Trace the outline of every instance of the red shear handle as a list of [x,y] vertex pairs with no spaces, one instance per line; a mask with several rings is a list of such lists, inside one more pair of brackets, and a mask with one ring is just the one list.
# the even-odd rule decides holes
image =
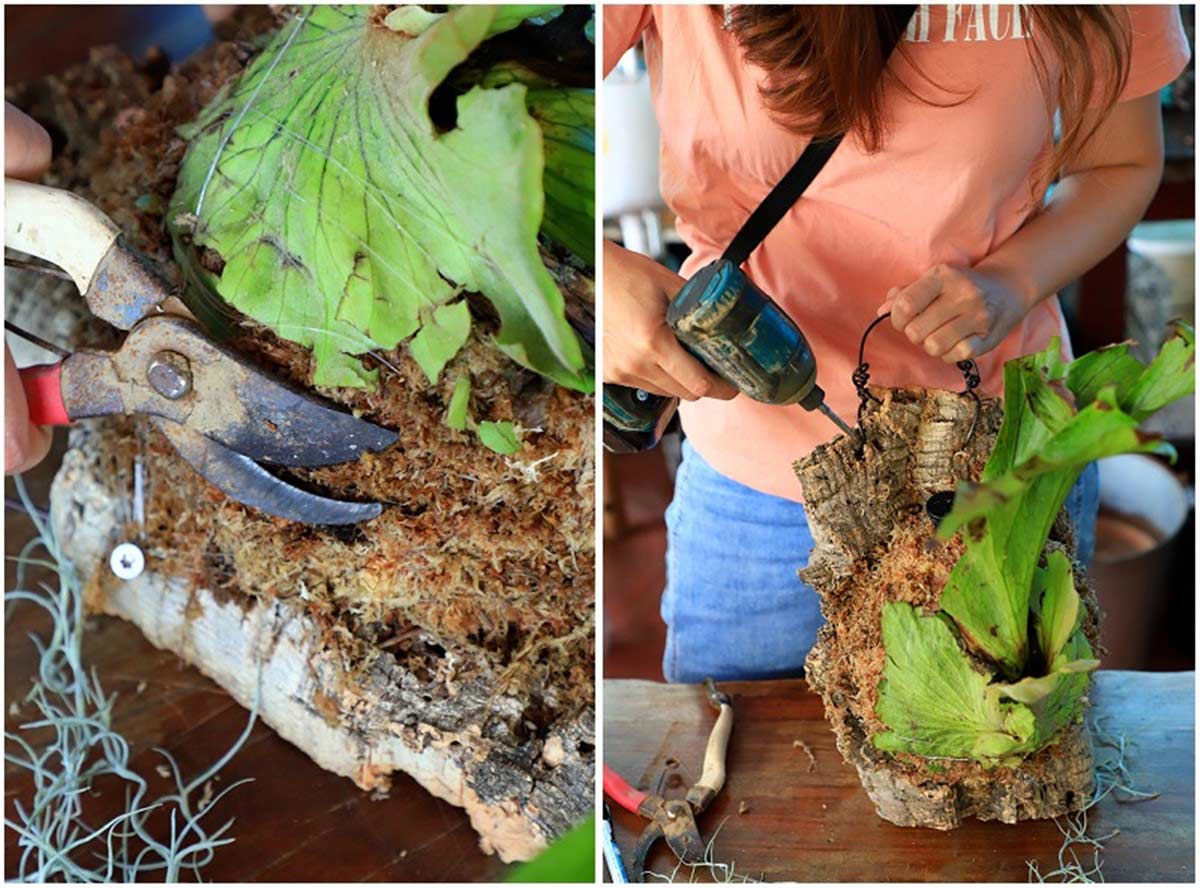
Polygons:
[[634,813],[639,813],[639,808],[648,795],[645,791],[636,790],[606,764],[603,767],[603,789],[605,794],[622,807]]
[[24,391],[31,421],[36,425],[45,426],[66,425],[71,423],[61,394],[61,382],[62,362],[52,364],[32,366],[18,370]]

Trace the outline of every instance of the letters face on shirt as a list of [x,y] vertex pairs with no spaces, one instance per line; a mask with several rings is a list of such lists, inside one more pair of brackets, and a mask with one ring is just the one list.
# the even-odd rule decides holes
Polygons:
[[[1023,15],[1020,4],[939,4],[940,9],[945,11],[940,32],[942,42],[976,42],[1006,40],[1026,40],[1030,35],[1028,20]],[[927,43],[936,38],[933,26],[933,9],[935,5],[920,4],[907,28],[904,40],[915,43]]]

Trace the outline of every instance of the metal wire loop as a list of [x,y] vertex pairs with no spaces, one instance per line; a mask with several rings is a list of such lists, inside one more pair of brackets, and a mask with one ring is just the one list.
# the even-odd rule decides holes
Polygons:
[[982,402],[976,390],[981,383],[981,376],[977,366],[971,358],[956,363],[957,368],[963,373],[966,387],[961,394],[965,395],[969,394],[974,400],[976,405],[975,413],[967,435],[962,445],[962,449],[966,448],[973,438],[982,410]]
[[[883,403],[871,394],[868,387],[870,376],[870,365],[865,359],[865,347],[867,339],[871,332],[884,321],[891,317],[891,313],[887,312],[879,316],[868,325],[861,337],[858,352],[858,363],[852,374],[851,378],[860,402],[857,413],[857,418],[860,437],[860,453],[866,442],[866,431],[863,423],[864,415],[868,402],[872,401],[878,404]],[[956,362],[956,366],[964,376],[965,388],[959,395],[969,395],[975,400],[976,408],[972,423],[962,447],[966,447],[972,439],[982,410],[982,402],[976,390],[981,385],[981,374],[972,358]]]
[[866,329],[861,337],[858,352],[858,363],[852,374],[852,381],[860,402],[857,413],[857,420],[860,433],[860,450],[865,441],[865,429],[863,425],[863,418],[868,401],[873,401],[878,404],[882,403],[870,393],[868,387],[870,376],[869,372],[870,364],[864,360],[866,341],[871,332],[881,323],[890,317],[890,311],[876,318]]

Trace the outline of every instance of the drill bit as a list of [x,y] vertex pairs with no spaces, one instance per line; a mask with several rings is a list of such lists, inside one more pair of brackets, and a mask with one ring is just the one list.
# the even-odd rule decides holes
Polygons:
[[830,409],[824,401],[819,404],[817,409],[832,421],[843,433],[849,437],[855,437],[854,431],[835,413]]

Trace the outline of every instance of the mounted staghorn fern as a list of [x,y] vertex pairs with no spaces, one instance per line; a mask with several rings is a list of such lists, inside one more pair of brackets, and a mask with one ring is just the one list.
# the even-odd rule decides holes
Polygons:
[[365,367],[360,357],[404,344],[432,385],[470,337],[474,322],[466,294],[482,294],[500,319],[493,344],[516,362],[572,390],[591,391],[593,375],[579,338],[566,319],[563,295],[539,253],[539,233],[591,265],[594,207],[590,188],[595,116],[591,90],[569,89],[542,77],[534,90],[514,76],[480,74],[473,83],[454,77],[455,99],[445,101],[451,121],[434,121],[432,107],[452,72],[471,67],[474,52],[486,57],[487,40],[531,21],[529,27],[555,19],[561,6],[467,6],[433,14],[420,7],[318,6],[300,11],[233,85],[181,133],[190,143],[168,214],[176,255],[201,303],[226,303],[282,337],[313,349],[313,385],[375,388],[378,370]]
[[[970,757],[986,765],[1037,752],[1081,713],[1090,670],[1099,665],[1081,628],[1082,613],[1069,559],[1061,549],[1043,551],[1055,518],[1085,466],[1093,460],[1122,453],[1149,452],[1175,456],[1171,445],[1138,431],[1138,424],[1161,407],[1193,390],[1194,331],[1182,324],[1151,365],[1143,366],[1121,344],[1064,364],[1057,339],[1043,352],[1010,362],[1005,369],[1005,417],[979,484],[961,483],[952,513],[938,527],[943,540],[962,530],[966,546],[941,593],[940,614],[917,614],[907,603],[891,602],[883,610],[883,637],[889,663],[879,689],[878,715],[892,729],[873,738],[879,749],[928,756]],[[990,664],[991,674],[978,671],[978,663]]]
[[[1134,358],[1125,344],[1105,348],[1066,363],[1058,345],[1006,364],[1003,414],[997,402],[983,402],[977,424],[973,402],[950,393],[913,389],[879,390],[880,402],[864,418],[867,445],[860,459],[852,442],[836,441],[797,464],[819,544],[802,576],[819,590],[827,620],[808,662],[810,681],[823,695],[843,753],[855,764],[882,817],[906,825],[955,826],[963,815],[1012,820],[1063,814],[1088,798],[1092,763],[1082,724],[1098,629],[1086,579],[1073,562],[1074,540],[1062,506],[1085,466],[1098,458],[1136,452],[1175,456],[1170,445],[1139,430],[1139,424],[1159,409],[1194,390],[1194,330],[1182,322],[1149,367]],[[934,528],[924,508],[930,497],[956,487],[953,510]]]

